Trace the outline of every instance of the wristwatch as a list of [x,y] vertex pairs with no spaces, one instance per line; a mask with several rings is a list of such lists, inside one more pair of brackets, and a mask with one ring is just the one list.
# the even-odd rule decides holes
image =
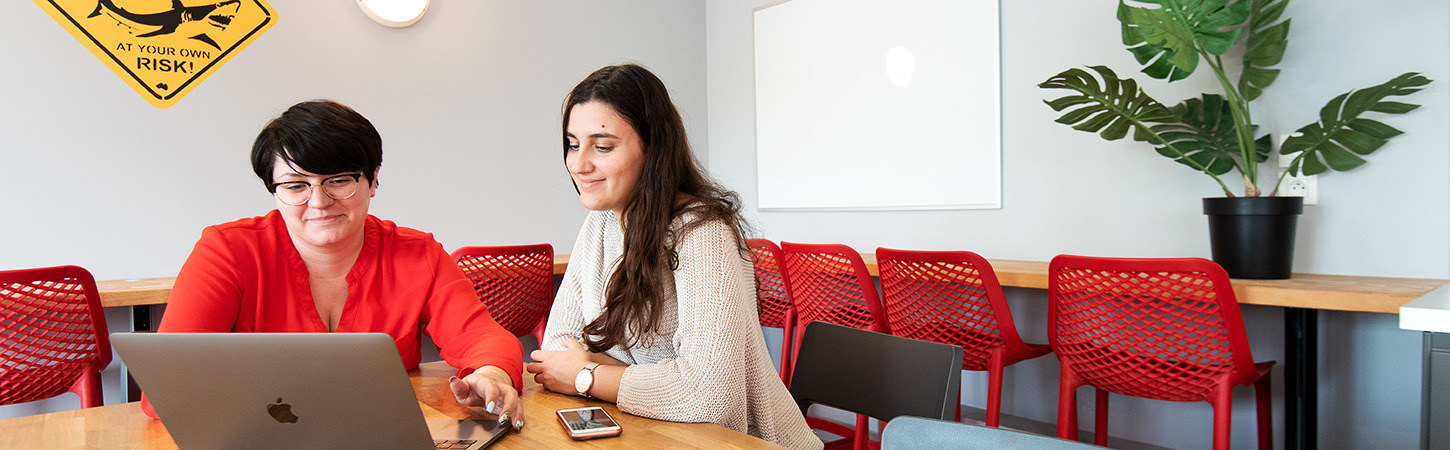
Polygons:
[[593,372],[601,364],[597,363],[590,363],[578,372],[575,381],[575,389],[580,396],[592,398],[589,392],[594,382]]

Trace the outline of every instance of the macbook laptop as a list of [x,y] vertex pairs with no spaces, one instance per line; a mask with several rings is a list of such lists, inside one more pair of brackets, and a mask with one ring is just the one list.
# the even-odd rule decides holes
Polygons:
[[146,395],[180,449],[339,448],[386,448],[390,449],[481,448],[499,439],[510,427],[500,426],[492,414],[481,420],[425,421],[393,340],[383,333],[112,333],[111,343]]

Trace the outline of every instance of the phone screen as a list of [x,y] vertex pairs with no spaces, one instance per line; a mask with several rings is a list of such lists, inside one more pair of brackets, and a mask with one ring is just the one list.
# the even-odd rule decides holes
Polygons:
[[559,414],[569,428],[574,431],[587,431],[600,429],[617,427],[617,424],[601,408],[596,407],[592,408],[560,411]]

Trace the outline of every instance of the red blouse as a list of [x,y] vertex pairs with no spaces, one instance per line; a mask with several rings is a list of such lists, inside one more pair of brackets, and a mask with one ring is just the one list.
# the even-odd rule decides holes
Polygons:
[[[522,348],[517,338],[497,324],[475,293],[471,282],[432,235],[368,215],[363,247],[347,278],[347,297],[336,332],[380,332],[392,335],[406,369],[419,365],[421,335],[426,332],[440,348],[440,356],[464,375],[484,365],[494,365],[509,373],[516,389],[522,388]],[[207,227],[178,275],[158,332],[329,332],[313,303],[308,272],[278,212],[274,210],[266,215]]]

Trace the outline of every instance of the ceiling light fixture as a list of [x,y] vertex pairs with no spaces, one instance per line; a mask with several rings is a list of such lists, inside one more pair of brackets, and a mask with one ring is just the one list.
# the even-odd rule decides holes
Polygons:
[[402,28],[410,26],[418,21],[427,10],[430,0],[357,0],[359,5],[369,18],[382,25],[394,28]]

